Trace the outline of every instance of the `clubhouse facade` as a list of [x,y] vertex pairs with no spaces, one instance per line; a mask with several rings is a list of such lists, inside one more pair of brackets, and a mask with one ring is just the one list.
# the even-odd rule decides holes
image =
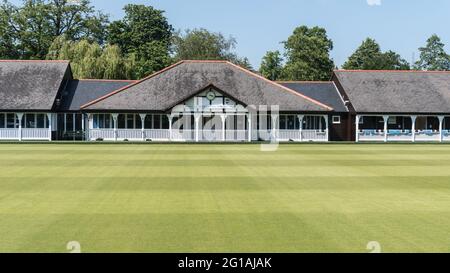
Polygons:
[[56,141],[60,140],[99,141],[162,141],[195,142],[238,142],[271,141],[289,142],[370,141],[386,142],[395,141],[416,142],[420,141],[441,142],[450,141],[450,72],[400,71],[334,71],[330,81],[324,82],[273,82],[257,74],[226,61],[182,61],[138,81],[92,80],[73,79],[70,63],[66,61],[0,61],[0,141]]

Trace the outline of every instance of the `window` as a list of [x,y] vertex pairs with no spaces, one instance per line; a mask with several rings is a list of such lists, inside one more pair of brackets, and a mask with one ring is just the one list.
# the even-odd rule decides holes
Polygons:
[[36,125],[35,114],[25,114],[22,118],[22,127],[25,128],[37,128]]
[[18,128],[18,120],[15,114],[11,113],[6,114],[7,118],[6,117],[7,124],[6,128]]
[[279,128],[280,127],[279,129],[281,130],[285,130],[287,129],[286,122],[287,122],[286,117],[285,115],[282,115],[278,118],[280,118],[280,124]]
[[341,117],[339,116],[333,116],[332,119],[332,123],[335,124],[341,124]]
[[154,115],[153,120],[154,118],[153,122],[154,120],[154,129],[161,129],[161,115]]
[[[73,114],[69,113],[67,114],[66,115],[66,128],[65,126],[66,131],[70,131],[68,132],[74,131],[73,124],[74,123]],[[102,128],[103,128],[104,124],[103,125],[104,120],[105,119],[101,118],[99,120],[99,127]]]
[[144,128],[147,129],[153,129],[152,126],[152,121],[153,115],[146,115],[144,123]]
[[4,113],[0,113],[0,128],[5,128],[5,123],[6,125],[5,118],[6,117]]
[[169,129],[169,120],[167,116],[168,115],[163,115],[162,118],[162,129]]
[[[96,129],[111,129],[115,126],[114,125],[112,121],[112,116],[109,114],[94,114],[93,119],[93,128]],[[80,124],[77,123],[77,120],[76,122],[76,127],[75,129],[81,128],[81,124]],[[80,122],[81,123],[81,117],[80,119],[79,118]]]
[[359,122],[360,125],[363,125],[364,123],[364,117],[360,117]]
[[140,115],[138,114],[136,115],[135,116],[135,129],[142,129],[142,120]]
[[296,124],[295,121],[296,117],[294,115],[290,115],[288,116],[287,117],[287,129],[289,130],[293,130],[297,129],[295,127]]
[[125,114],[119,114],[118,117],[118,122],[117,120],[118,125],[117,128],[120,129],[125,129]]
[[36,117],[36,124],[37,128],[47,128],[46,124],[46,120],[47,118],[45,114],[37,114]]
[[393,125],[397,124],[397,117],[390,117],[388,120],[388,124]]

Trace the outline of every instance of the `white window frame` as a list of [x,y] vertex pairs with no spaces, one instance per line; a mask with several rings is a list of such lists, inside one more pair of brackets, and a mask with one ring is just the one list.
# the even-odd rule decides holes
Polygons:
[[[341,116],[332,116],[332,123],[335,124],[341,124]],[[337,121],[336,119],[337,117]]]

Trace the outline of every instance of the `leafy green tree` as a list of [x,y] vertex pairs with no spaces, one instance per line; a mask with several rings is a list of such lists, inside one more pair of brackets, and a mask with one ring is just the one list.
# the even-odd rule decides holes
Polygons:
[[89,0],[80,0],[75,4],[67,0],[25,0],[21,6],[15,6],[6,0],[3,0],[0,10],[0,34],[2,34],[2,43],[0,43],[0,52],[4,52],[1,57],[11,57],[25,59],[43,59],[47,54],[50,46],[55,38],[63,34],[71,40],[77,40],[84,39],[102,44],[105,39],[105,31],[108,21],[107,16],[94,10]]
[[134,78],[140,78],[165,67],[171,63],[170,50],[173,29],[164,15],[164,11],[158,10],[150,6],[129,4],[124,7],[125,17],[121,20],[115,21],[110,24],[108,28],[108,42],[119,47],[123,53],[130,57],[134,58],[136,67],[135,71]]
[[227,60],[236,57],[232,51],[236,45],[236,41],[233,37],[227,38],[221,33],[214,33],[204,29],[195,29],[193,30],[187,30],[183,33],[179,32],[174,36],[173,43],[173,50],[175,54],[175,60]]
[[328,37],[325,29],[318,27],[309,28],[306,26],[302,26],[295,29],[292,35],[284,42],[285,50],[286,64],[283,70],[282,78],[286,80],[329,80],[334,67],[334,63],[330,56],[330,52],[333,48],[333,42]]
[[259,72],[266,78],[274,81],[279,79],[283,70],[283,59],[280,52],[278,51],[268,51],[264,57],[263,57]]
[[419,48],[420,54],[420,59],[416,63],[416,69],[423,70],[427,70],[434,71],[432,70],[440,71],[438,70],[446,71],[450,70],[450,55],[446,53],[444,48],[445,44],[441,41],[440,37],[435,34],[428,39],[425,47]]
[[382,52],[379,44],[373,39],[367,38],[359,47],[349,58],[346,63],[341,67],[344,69],[353,70],[409,70],[410,66],[406,60],[402,59],[400,55],[392,51]]
[[66,39],[62,36],[55,39],[50,48],[46,59],[57,60],[70,60],[73,73],[75,78],[82,79],[130,79],[133,75],[134,59],[128,58],[123,56],[119,47],[115,45],[108,45],[101,47],[97,42],[89,42],[88,40],[72,41]]
[[397,53],[389,50],[389,51],[383,53],[381,57],[381,65],[379,69],[384,70],[409,70],[411,69],[410,64]]
[[183,60],[227,60],[248,69],[252,69],[251,65],[248,59],[237,56],[233,51],[235,48],[237,43],[234,37],[227,38],[221,33],[214,33],[202,28],[200,29],[187,30],[182,34],[179,30],[174,36],[172,49],[174,53],[174,58],[176,61]]
[[19,58],[19,53],[18,48],[15,41],[16,37],[15,29],[11,22],[12,16],[15,12],[15,7],[7,1],[3,1],[0,7],[0,59],[15,59]]

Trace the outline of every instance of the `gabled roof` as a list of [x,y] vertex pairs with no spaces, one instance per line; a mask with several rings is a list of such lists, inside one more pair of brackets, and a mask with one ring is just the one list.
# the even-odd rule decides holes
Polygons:
[[63,96],[59,110],[62,111],[78,111],[82,105],[108,94],[118,89],[122,88],[135,82],[136,81],[132,81],[102,80],[70,80],[65,89],[62,93]]
[[339,70],[334,72],[336,78],[346,93],[356,112],[366,113],[450,113],[450,72],[405,71],[375,71]]
[[68,61],[28,61],[6,60],[0,60],[0,110],[35,110],[39,111],[44,110],[51,110],[58,92],[60,89],[65,76],[70,70]]
[[278,83],[293,90],[297,92],[327,105],[333,108],[335,112],[348,112],[348,111],[341,96],[334,83],[335,82],[321,81],[282,81]]
[[271,81],[231,63],[226,61],[181,61],[142,80],[118,90],[82,106],[86,110],[116,110],[155,111],[168,111],[178,102],[190,97],[206,87],[212,85],[247,105],[279,105],[281,111],[303,111],[320,112],[332,110],[332,108],[281,85]]

